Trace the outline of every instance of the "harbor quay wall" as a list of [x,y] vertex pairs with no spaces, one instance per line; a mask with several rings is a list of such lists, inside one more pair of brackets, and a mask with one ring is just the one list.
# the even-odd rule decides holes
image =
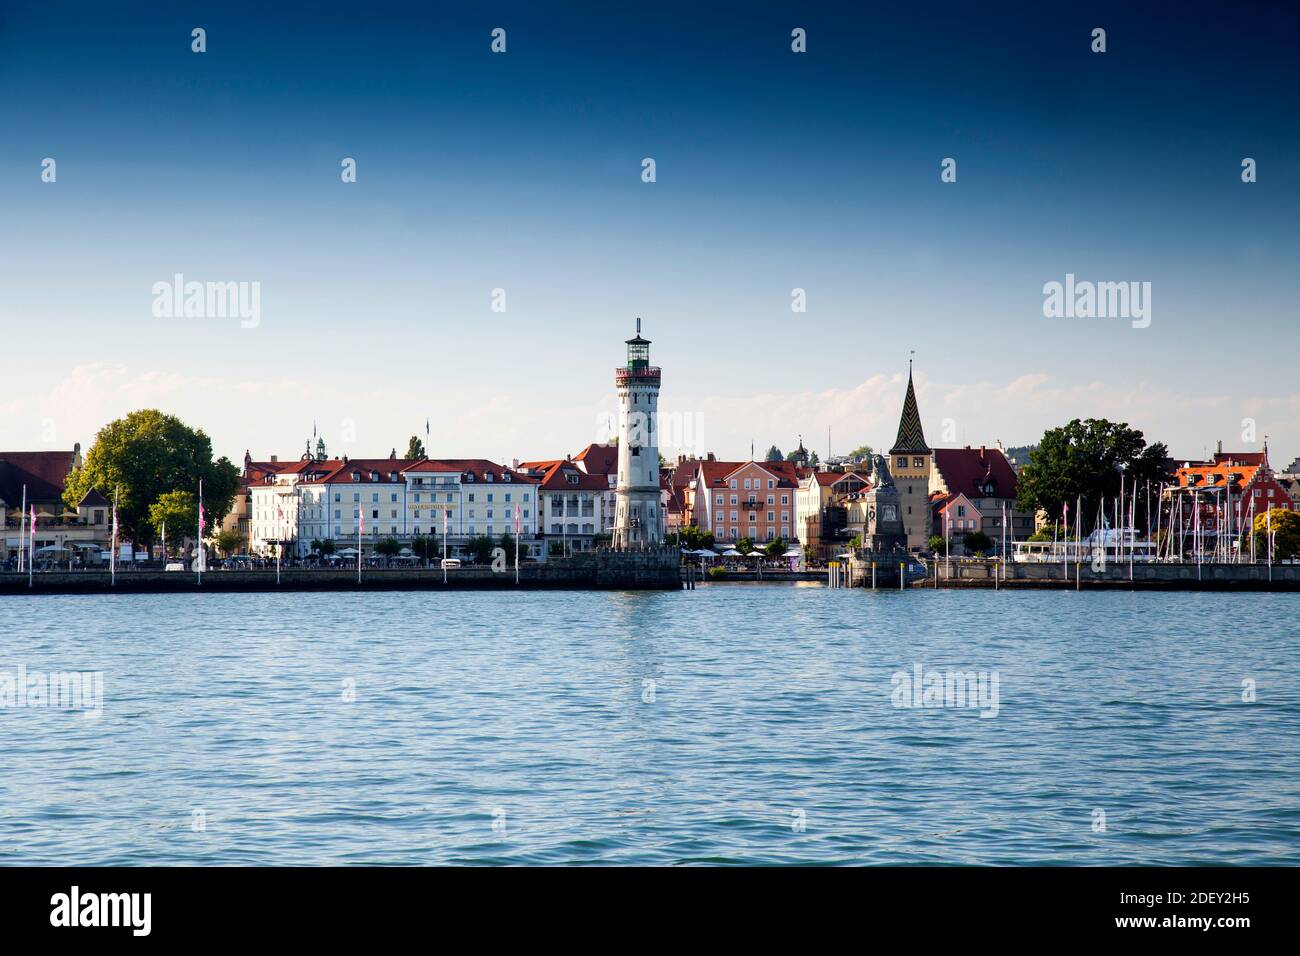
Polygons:
[[445,579],[441,568],[363,568],[359,582],[356,568],[318,569],[282,569],[278,585],[274,568],[259,570],[204,571],[201,582],[194,572],[122,569],[113,584],[109,571],[36,572],[29,582],[27,573],[0,573],[0,594],[188,593],[205,592],[443,590],[455,589],[486,590],[541,589],[604,590],[676,590],[682,587],[677,549],[622,551],[608,549],[540,562],[521,562],[517,581],[512,563],[497,571],[487,566],[470,566],[447,570]]
[[1195,563],[1171,564],[1133,564],[1131,574],[1129,564],[1108,562],[1103,570],[1094,570],[1091,562],[1067,563],[1008,562],[1003,569],[996,561],[955,560],[949,563],[939,559],[932,563],[927,577],[910,583],[912,587],[935,587],[935,572],[937,568],[939,587],[974,588],[1073,589],[1077,586],[1081,590],[1227,590],[1300,591],[1300,564],[1273,564],[1271,572],[1266,564],[1202,564],[1199,569]]

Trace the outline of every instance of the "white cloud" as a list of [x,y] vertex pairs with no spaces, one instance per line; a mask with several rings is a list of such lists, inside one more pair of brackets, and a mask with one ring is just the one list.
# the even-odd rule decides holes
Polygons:
[[[229,377],[204,373],[135,371],[122,364],[90,362],[28,392],[8,391],[0,402],[0,448],[88,447],[103,424],[136,408],[159,407],[210,433],[217,453],[239,458],[247,447],[257,457],[298,455],[314,421],[333,452],[361,456],[383,455],[415,433],[423,438],[426,413],[433,419],[433,454],[511,459],[559,456],[603,437],[605,420],[617,410],[612,391],[577,405],[555,397],[549,380],[486,383],[481,390],[438,389],[436,382],[364,375],[355,383],[331,379]],[[933,445],[1020,444],[1036,441],[1045,429],[1077,417],[1102,417],[1129,422],[1152,440],[1164,440],[1177,457],[1198,456],[1221,438],[1230,449],[1259,447],[1240,440],[1242,418],[1255,418],[1260,441],[1267,433],[1278,465],[1300,452],[1300,393],[1269,398],[1237,396],[1222,390],[1173,390],[1142,382],[1065,382],[1046,372],[1031,372],[1007,382],[944,383],[917,374],[918,399],[927,438]],[[875,375],[849,388],[802,390],[758,388],[748,396],[666,391],[660,411],[667,455],[684,439],[697,451],[714,451],[724,458],[747,457],[751,441],[760,456],[773,442],[788,453],[802,434],[805,445],[825,455],[829,426],[836,454],[865,443],[886,449],[894,440],[907,377]],[[356,441],[342,442],[344,419],[355,422]],[[953,441],[943,440],[945,419],[952,419]]]

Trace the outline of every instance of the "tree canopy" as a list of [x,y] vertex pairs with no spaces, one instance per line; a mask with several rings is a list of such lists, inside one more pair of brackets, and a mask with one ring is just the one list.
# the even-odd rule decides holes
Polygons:
[[166,543],[170,546],[178,545],[187,537],[195,537],[197,533],[198,512],[196,495],[188,490],[174,490],[161,495],[148,509],[149,524],[160,534],[166,527]]
[[784,455],[776,445],[771,445],[765,455],[765,461],[780,461],[784,460]]
[[1074,420],[1066,425],[1048,430],[1031,454],[1029,462],[1018,474],[1018,505],[1027,510],[1043,509],[1050,519],[1059,519],[1067,503],[1071,511],[1070,525],[1074,526],[1078,498],[1082,500],[1082,526],[1085,535],[1093,529],[1099,504],[1103,498],[1114,499],[1120,492],[1122,475],[1126,500],[1137,483],[1138,525],[1145,523],[1146,509],[1145,487],[1149,481],[1154,502],[1159,483],[1168,479],[1165,471],[1166,445],[1158,442],[1148,445],[1141,431],[1103,419]]
[[239,470],[224,456],[213,461],[211,439],[200,429],[192,429],[177,418],[154,409],[143,409],[111,422],[99,431],[80,468],[74,469],[65,484],[64,501],[72,508],[94,487],[111,501],[117,493],[119,522],[125,535],[138,543],[150,541],[159,528],[150,521],[149,508],[171,491],[185,491],[197,496],[199,480],[203,481],[204,504],[208,529],[217,527],[230,509],[239,485]]
[[1267,557],[1268,553],[1267,531],[1271,528],[1273,540],[1273,560],[1300,559],[1300,513],[1284,509],[1272,509],[1264,514],[1257,514],[1254,521],[1256,556],[1261,560]]
[[414,435],[409,439],[405,457],[409,459],[422,459],[427,457],[424,442]]

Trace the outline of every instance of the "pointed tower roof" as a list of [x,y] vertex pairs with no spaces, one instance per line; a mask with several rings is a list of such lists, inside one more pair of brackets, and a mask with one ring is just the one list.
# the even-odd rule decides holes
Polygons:
[[889,454],[909,453],[928,454],[931,450],[926,443],[919,414],[912,378],[911,364],[909,361],[909,375],[905,399],[896,440]]

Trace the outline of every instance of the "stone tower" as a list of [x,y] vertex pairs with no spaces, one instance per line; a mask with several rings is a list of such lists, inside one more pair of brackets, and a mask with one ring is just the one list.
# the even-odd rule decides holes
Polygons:
[[616,369],[616,383],[619,399],[619,431],[615,521],[613,539],[616,547],[625,549],[659,545],[664,538],[659,476],[657,405],[661,378],[660,369],[649,365],[649,340],[642,338],[638,317],[635,337],[627,341],[627,364]]
[[909,359],[909,375],[903,408],[896,440],[889,453],[894,482],[898,490],[903,529],[909,550],[920,550],[925,548],[932,529],[932,519],[929,501],[929,488],[932,458],[932,453],[925,441],[913,384],[911,363]]

